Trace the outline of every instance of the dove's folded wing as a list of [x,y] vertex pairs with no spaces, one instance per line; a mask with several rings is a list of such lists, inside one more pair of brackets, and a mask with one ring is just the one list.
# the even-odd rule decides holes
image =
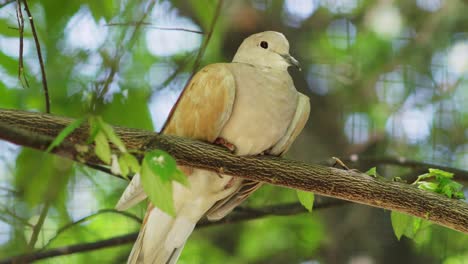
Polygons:
[[[220,63],[208,65],[198,72],[190,81],[174,107],[162,133],[212,142],[218,137],[221,131],[231,114],[235,98],[236,86],[235,80],[231,72],[225,64]],[[135,205],[147,197],[140,183],[140,176],[136,175],[126,189],[120,199],[116,207],[119,210],[124,210]]]
[[222,129],[231,115],[235,97],[236,85],[233,75],[225,64],[220,63],[207,66],[198,72],[189,83],[173,110],[171,115],[163,130],[164,134],[174,135],[212,142],[219,136]]
[[[279,156],[283,155],[289,148],[304,127],[308,119],[310,111],[310,100],[306,95],[299,93],[296,110],[293,118],[285,134],[268,152],[268,154]],[[238,190],[231,195],[222,200],[221,200],[214,205],[207,214],[207,218],[214,221],[223,218],[252,194],[256,190],[264,183],[244,179]]]
[[298,101],[295,114],[292,121],[285,134],[272,148],[272,149],[267,152],[272,155],[279,156],[283,155],[289,148],[303,129],[309,117],[310,109],[310,99],[305,95],[299,92]]

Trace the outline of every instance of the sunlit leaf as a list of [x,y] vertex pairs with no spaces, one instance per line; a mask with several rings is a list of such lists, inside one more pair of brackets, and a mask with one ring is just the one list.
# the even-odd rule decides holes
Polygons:
[[314,193],[300,190],[297,190],[296,192],[299,200],[302,205],[310,212],[312,212],[313,205],[314,199]]
[[396,236],[398,240],[400,240],[403,234],[404,235],[408,237],[413,237],[413,225],[412,221],[413,221],[412,217],[406,214],[400,213],[392,210],[391,215],[391,221],[395,236]]
[[144,161],[146,165],[152,172],[160,177],[164,181],[169,181],[173,179],[173,176],[177,169],[175,159],[166,152],[161,150],[154,150],[145,154]]
[[140,170],[140,164],[135,156],[129,153],[123,153],[121,156],[122,159],[125,159],[126,164],[127,163],[129,170],[133,173],[138,173]]
[[113,128],[108,124],[103,121],[102,118],[98,117],[98,121],[101,129],[109,140],[111,142],[118,147],[121,152],[126,152],[126,148],[122,141],[121,140],[116,134]]
[[441,194],[449,198],[464,199],[463,185],[453,180],[452,179],[454,174],[449,172],[438,169],[434,169],[430,168],[429,173],[421,174],[413,184],[417,185],[419,189],[421,189]]
[[141,170],[141,179],[143,188],[148,196],[151,202],[157,207],[161,210],[172,216],[175,216],[175,211],[173,199],[173,194],[172,181],[165,180],[158,174],[156,174],[159,170],[148,164],[154,162],[152,159],[144,159]]
[[378,176],[377,172],[376,167],[373,167],[371,168],[367,171],[364,173],[366,174],[373,177],[377,177]]
[[127,177],[129,173],[130,169],[129,170],[129,165],[125,156],[121,155],[118,159],[118,164],[120,168],[121,174],[122,176]]
[[454,174],[440,169],[429,168],[429,173],[437,177],[441,177],[450,179],[453,178]]
[[62,141],[76,129],[81,125],[86,118],[84,117],[75,120],[62,130],[59,134],[53,141],[49,146],[46,151],[46,152],[50,152],[53,148],[60,145]]
[[95,138],[98,133],[99,133],[100,129],[99,123],[96,118],[95,116],[90,116],[89,120],[88,122],[90,127],[89,136],[87,140],[87,144],[90,144],[95,141]]
[[421,189],[433,192],[437,189],[438,185],[437,183],[429,182],[421,182],[418,184],[418,188]]
[[111,151],[109,143],[104,133],[100,131],[96,134],[95,139],[95,153],[101,160],[107,164],[110,164],[111,158]]

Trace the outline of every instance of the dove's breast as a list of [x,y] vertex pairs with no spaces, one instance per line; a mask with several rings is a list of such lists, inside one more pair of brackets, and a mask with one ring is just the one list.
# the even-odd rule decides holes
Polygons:
[[285,133],[294,115],[297,104],[298,95],[288,71],[275,71],[265,68],[259,68],[246,64],[236,63],[232,63],[228,66],[234,77],[236,84],[235,99],[231,115],[221,132],[220,137],[235,145],[237,155],[251,155],[258,154],[271,148]]

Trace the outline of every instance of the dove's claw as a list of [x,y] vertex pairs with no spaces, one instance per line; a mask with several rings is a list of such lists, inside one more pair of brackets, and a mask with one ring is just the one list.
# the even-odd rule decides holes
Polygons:
[[214,144],[220,145],[226,147],[230,152],[234,152],[236,148],[232,143],[230,143],[223,138],[219,138],[221,137],[217,138],[214,142]]

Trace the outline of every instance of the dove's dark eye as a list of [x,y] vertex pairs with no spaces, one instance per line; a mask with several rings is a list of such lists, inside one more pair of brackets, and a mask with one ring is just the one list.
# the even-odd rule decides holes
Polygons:
[[260,45],[263,49],[267,49],[268,47],[268,42],[264,41],[261,41]]

